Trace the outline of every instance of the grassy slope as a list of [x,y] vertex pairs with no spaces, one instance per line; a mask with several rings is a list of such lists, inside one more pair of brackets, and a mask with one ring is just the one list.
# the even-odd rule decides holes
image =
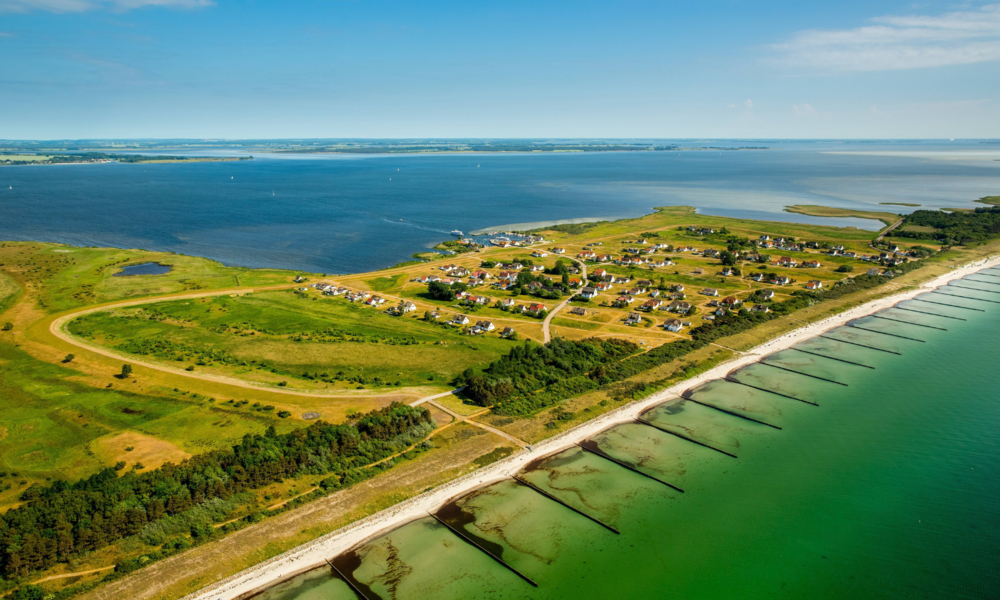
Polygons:
[[1000,196],[987,196],[976,200],[976,202],[985,204],[994,205],[1000,205]]

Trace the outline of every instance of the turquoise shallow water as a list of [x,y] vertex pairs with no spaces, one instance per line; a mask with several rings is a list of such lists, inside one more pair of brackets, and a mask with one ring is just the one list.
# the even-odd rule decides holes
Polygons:
[[[899,304],[922,312],[893,309],[855,322],[866,331],[845,327],[796,346],[815,354],[786,350],[764,360],[799,373],[757,365],[736,374],[761,388],[772,386],[815,401],[818,407],[733,382],[719,381],[695,388],[685,401],[652,409],[643,418],[677,436],[639,423],[622,424],[591,439],[603,453],[682,489],[682,493],[593,453],[574,448],[542,461],[523,474],[524,479],[620,531],[620,536],[522,485],[507,481],[463,497],[441,515],[539,584],[533,587],[431,519],[421,520],[364,545],[355,555],[353,576],[381,598],[820,598],[1000,598],[1000,372],[993,363],[1000,350],[1000,305],[972,300],[993,295],[952,289],[954,305],[979,309],[948,308],[912,301]],[[345,584],[321,569],[265,596],[270,600],[355,597]],[[679,437],[683,435],[738,456],[734,458]],[[839,340],[873,344],[871,349]]]

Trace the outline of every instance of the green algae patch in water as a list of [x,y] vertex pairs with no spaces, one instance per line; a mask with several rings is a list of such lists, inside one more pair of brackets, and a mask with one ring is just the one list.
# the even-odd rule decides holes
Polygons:
[[786,416],[798,411],[816,410],[814,406],[782,396],[724,380],[714,380],[684,393],[686,399],[706,406],[779,428],[786,426]]
[[[603,431],[590,439],[606,454],[639,470],[683,489],[687,483],[690,475],[706,469],[716,469],[717,464],[730,459],[708,448],[696,444],[642,423],[625,423]],[[677,497],[677,492],[663,490],[668,497]]]
[[618,529],[621,512],[631,506],[655,496],[659,497],[672,492],[669,488],[635,473],[613,462],[577,447],[534,461],[519,474],[522,478],[576,509]]
[[252,596],[250,600],[357,600],[357,595],[343,580],[333,575],[330,567],[325,565],[306,572],[272,587],[259,594]]
[[642,414],[641,419],[660,429],[705,446],[738,457],[742,442],[752,437],[774,435],[775,431],[768,426],[743,419],[687,400],[681,399],[653,407]]
[[866,348],[879,350],[890,353],[901,355],[902,351],[900,344],[903,340],[853,327],[842,326],[830,330],[821,334],[825,338],[840,341],[850,344],[855,344]]
[[780,368],[759,363],[754,363],[735,370],[727,375],[726,379],[767,392],[771,392],[785,396],[789,398],[813,404],[817,404],[820,397],[827,388],[833,386],[842,387],[834,383],[824,381],[805,375],[791,372]]
[[354,550],[338,557],[334,562],[345,575],[354,579],[369,599],[397,600],[423,598],[454,600],[490,597],[484,590],[503,589],[509,586],[530,586],[484,553],[429,516],[402,526],[366,543]]
[[778,366],[795,372],[831,382],[836,382],[849,385],[856,375],[860,375],[859,368],[864,368],[828,357],[822,357],[792,349],[786,349],[764,357],[760,361],[769,365]]
[[592,523],[551,499],[530,488],[513,480],[506,480],[477,490],[458,498],[441,508],[436,515],[450,525],[458,529],[515,569],[536,581],[544,578],[546,568],[559,558],[565,545],[588,535],[603,535],[602,531]]

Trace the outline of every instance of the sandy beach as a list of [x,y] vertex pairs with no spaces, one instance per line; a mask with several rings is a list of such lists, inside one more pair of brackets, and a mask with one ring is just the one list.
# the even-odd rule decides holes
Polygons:
[[771,340],[700,375],[598,417],[564,433],[395,506],[323,536],[187,596],[184,600],[234,600],[275,584],[294,575],[323,564],[329,559],[389,530],[426,516],[456,496],[510,477],[530,462],[542,456],[561,451],[612,426],[630,421],[650,407],[677,399],[683,391],[711,380],[722,378],[730,371],[757,361],[763,356],[782,350],[854,319],[874,313],[987,267],[1000,265],[1000,257],[996,256],[959,267],[914,289],[870,302],[826,319],[803,327]]

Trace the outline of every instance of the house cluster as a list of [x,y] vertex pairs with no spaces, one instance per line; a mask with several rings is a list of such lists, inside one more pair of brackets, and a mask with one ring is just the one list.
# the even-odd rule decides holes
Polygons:
[[687,227],[687,231],[699,235],[711,235],[717,231],[712,228],[692,226]]
[[522,304],[518,304],[511,298],[506,298],[498,302],[498,307],[502,310],[519,314],[531,314],[535,316],[541,316],[548,312],[548,308],[544,304],[538,303]]
[[804,252],[809,243],[797,242],[793,240],[782,238],[777,238],[773,239],[767,235],[762,235],[756,242],[757,248],[775,249],[780,250]]

